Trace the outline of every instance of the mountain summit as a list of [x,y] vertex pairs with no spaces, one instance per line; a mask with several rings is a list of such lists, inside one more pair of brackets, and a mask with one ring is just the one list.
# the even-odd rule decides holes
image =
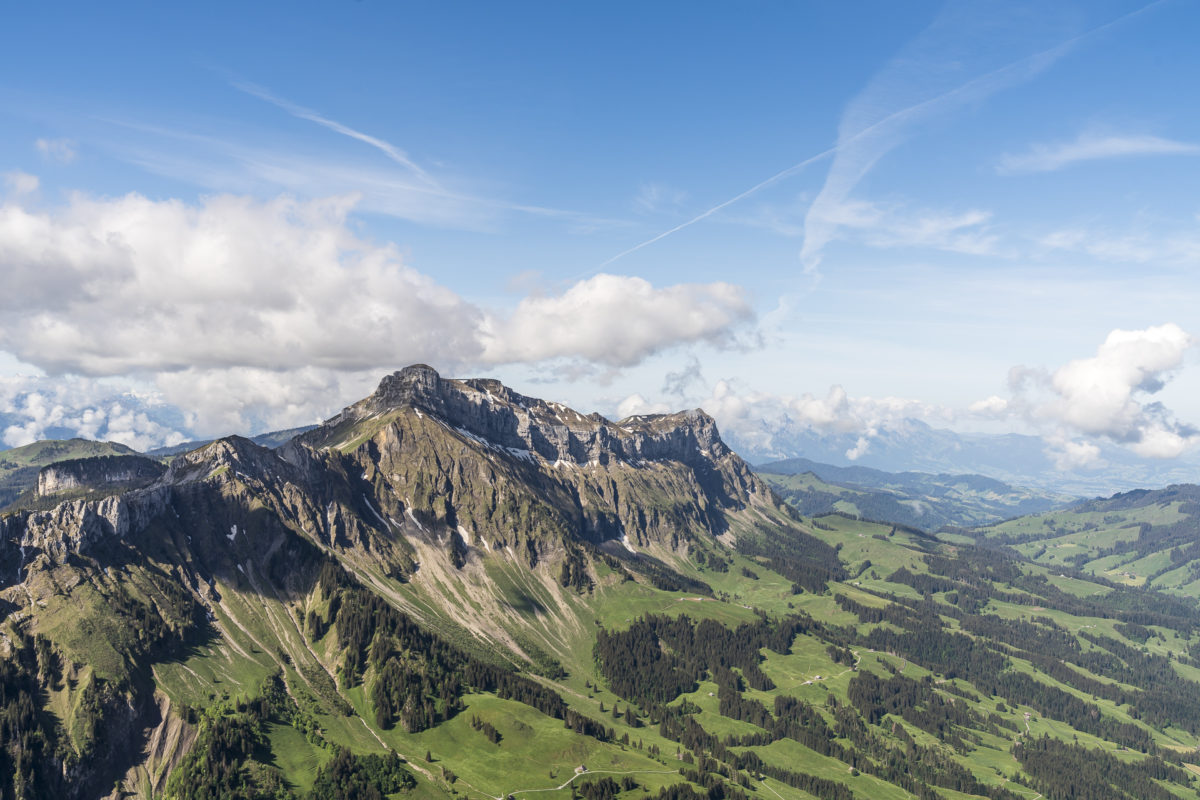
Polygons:
[[612,458],[631,463],[649,460],[672,460],[690,463],[726,456],[730,451],[720,439],[714,420],[699,409],[664,415],[633,416],[614,423],[596,413],[584,415],[561,404],[521,395],[493,379],[446,380],[427,365],[413,365],[385,377],[374,394],[351,406],[318,429],[303,436],[302,440],[310,444],[331,444],[329,437],[344,429],[395,410],[408,409],[429,414],[462,433],[479,437],[492,446],[507,448],[557,464],[607,464]]

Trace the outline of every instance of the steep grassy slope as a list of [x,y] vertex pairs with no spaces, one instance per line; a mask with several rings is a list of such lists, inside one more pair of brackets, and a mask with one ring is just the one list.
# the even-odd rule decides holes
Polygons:
[[1200,639],[1195,603],[1123,587],[911,531],[836,516],[799,520],[721,444],[710,422],[696,414],[608,422],[514,394],[492,382],[446,382],[422,369],[385,382],[377,394],[277,453],[231,438],[178,457],[158,484],[117,496],[0,516],[0,579],[0,796],[114,797],[114,786],[140,797],[325,797],[348,796],[439,797],[748,798],[1183,797],[1197,794],[1186,765],[1200,763]]

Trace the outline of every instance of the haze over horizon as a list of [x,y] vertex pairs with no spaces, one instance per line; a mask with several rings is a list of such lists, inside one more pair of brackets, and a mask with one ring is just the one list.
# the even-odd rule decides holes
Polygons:
[[1192,40],[1200,9],[1181,0],[1060,4],[942,3],[744,6],[715,4],[329,5],[296,13],[287,5],[102,8],[75,3],[14,7],[0,57],[0,260],[6,277],[0,338],[0,446],[18,446],[59,430],[146,447],[234,431],[250,433],[316,422],[370,392],[383,374],[413,362],[429,362],[446,376],[493,375],[520,391],[615,415],[702,406],[734,437],[764,428],[842,437],[847,460],[865,457],[890,425],[909,418],[952,430],[1035,433],[1058,469],[1092,468],[1114,454],[1170,465],[1200,445],[1200,377],[1195,346],[1200,244],[1200,113],[1189,103],[1199,66]]

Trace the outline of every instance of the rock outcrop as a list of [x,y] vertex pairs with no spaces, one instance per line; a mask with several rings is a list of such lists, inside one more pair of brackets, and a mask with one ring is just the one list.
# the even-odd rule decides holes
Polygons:
[[730,451],[720,439],[714,420],[700,409],[671,414],[635,416],[613,422],[596,413],[584,415],[563,405],[521,395],[493,379],[448,380],[426,365],[413,365],[385,377],[374,394],[348,408],[322,426],[299,437],[303,442],[327,444],[330,431],[399,408],[410,408],[431,414],[453,427],[480,438],[494,446],[535,454],[549,462],[606,463],[612,458],[632,462],[651,460],[672,460],[688,463],[725,456]]
[[74,490],[105,490],[138,488],[150,484],[166,471],[166,467],[158,461],[138,455],[110,455],[61,461],[42,468],[38,473],[37,494],[42,497]]

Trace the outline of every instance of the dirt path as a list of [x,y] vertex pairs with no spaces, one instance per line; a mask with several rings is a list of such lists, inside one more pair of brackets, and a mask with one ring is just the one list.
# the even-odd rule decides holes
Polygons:
[[826,676],[817,675],[810,679],[803,682],[801,685],[810,685],[817,681],[835,680],[850,672],[856,671],[861,661],[861,656],[859,652],[853,651],[855,659],[854,665],[846,669],[836,675]]

